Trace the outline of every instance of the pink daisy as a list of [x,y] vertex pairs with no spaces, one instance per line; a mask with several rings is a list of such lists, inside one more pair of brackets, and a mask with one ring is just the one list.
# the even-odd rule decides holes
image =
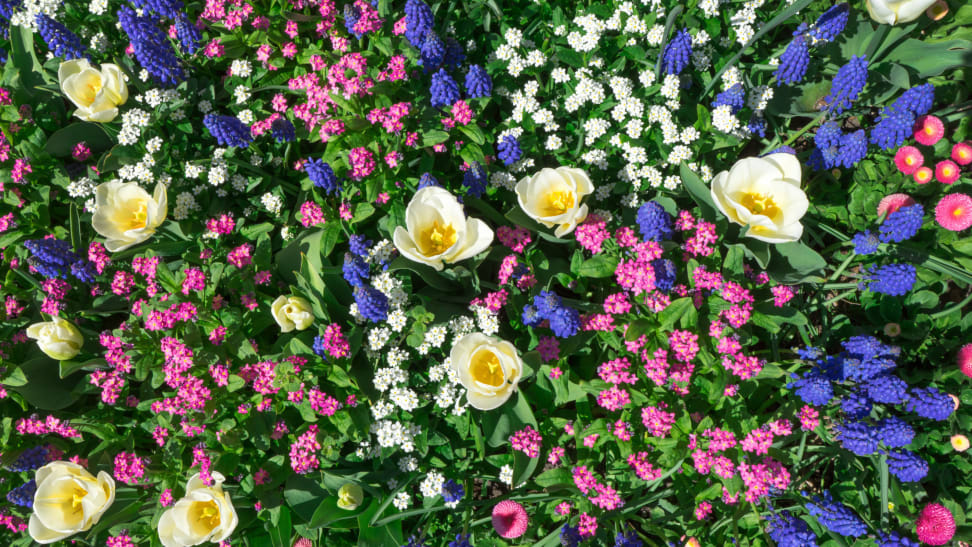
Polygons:
[[492,522],[495,529],[500,536],[507,539],[517,538],[526,532],[528,523],[528,519],[527,512],[521,504],[511,500],[504,500],[494,506],[492,513]]
[[923,156],[919,150],[912,146],[903,146],[896,152],[894,160],[895,164],[899,171],[906,175],[913,175],[922,165],[924,160]]
[[950,160],[944,160],[936,164],[935,172],[935,176],[938,181],[944,184],[951,184],[958,180],[961,173],[960,169],[956,163]]
[[936,221],[943,227],[952,231],[960,231],[972,226],[972,198],[965,194],[959,193],[953,193],[944,196],[936,206],[935,213]]
[[934,175],[934,171],[930,167],[923,166],[916,171],[913,176],[914,180],[919,184],[925,184],[931,181]]
[[952,514],[944,505],[933,503],[925,506],[918,518],[916,530],[919,541],[931,545],[945,545],[950,541],[956,530],[956,525]]
[[966,376],[972,378],[972,342],[961,347],[957,354],[957,362],[960,369]]
[[915,200],[906,194],[900,193],[889,195],[882,199],[877,207],[877,214],[879,217],[883,215],[889,215],[894,212],[903,207],[912,205],[916,203]]
[[961,142],[954,145],[951,152],[951,159],[960,165],[967,165],[972,162],[972,146],[966,142]]
[[921,144],[931,146],[938,142],[944,135],[944,124],[939,118],[930,115],[926,115],[918,118],[913,128],[915,140]]

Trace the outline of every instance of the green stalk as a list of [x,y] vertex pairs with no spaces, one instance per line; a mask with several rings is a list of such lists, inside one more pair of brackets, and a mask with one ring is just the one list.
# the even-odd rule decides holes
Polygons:
[[801,136],[808,131],[818,124],[828,114],[827,110],[818,114],[815,118],[787,140],[784,142],[784,146],[788,146],[797,140]]

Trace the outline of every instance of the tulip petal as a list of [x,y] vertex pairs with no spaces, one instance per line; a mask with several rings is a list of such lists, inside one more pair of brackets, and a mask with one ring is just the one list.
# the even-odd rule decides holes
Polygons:
[[38,543],[43,544],[49,544],[66,538],[75,533],[74,531],[60,532],[53,530],[44,525],[36,514],[31,514],[28,524],[28,532],[31,538]]
[[494,235],[492,230],[482,220],[471,218],[466,221],[466,231],[462,249],[456,255],[449,258],[448,262],[457,262],[474,256],[482,252],[487,249],[493,240]]
[[428,257],[421,253],[408,231],[404,227],[398,226],[393,234],[393,241],[399,253],[412,261],[428,265],[440,272],[443,268],[442,260],[437,257],[432,258]]
[[787,153],[778,153],[765,156],[760,159],[776,166],[780,173],[780,179],[793,185],[799,188],[801,184],[802,173],[800,163],[795,155]]

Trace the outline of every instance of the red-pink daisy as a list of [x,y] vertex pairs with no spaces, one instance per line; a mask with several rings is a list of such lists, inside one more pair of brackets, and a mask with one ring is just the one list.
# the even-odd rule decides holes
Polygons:
[[903,146],[896,152],[894,160],[896,166],[901,173],[908,175],[912,175],[922,166],[924,158],[920,151],[916,147],[910,146]]
[[492,522],[495,529],[500,536],[507,539],[517,538],[526,532],[528,524],[528,519],[527,512],[521,504],[511,500],[504,500],[494,506],[492,513]]
[[931,545],[944,545],[950,541],[956,530],[956,525],[952,514],[944,505],[933,503],[925,506],[918,518],[916,530],[919,541]]
[[903,207],[913,205],[917,202],[906,194],[900,193],[889,195],[882,199],[877,206],[877,214],[879,217],[883,215],[889,215],[894,212]]
[[972,162],[972,146],[966,142],[959,142],[954,145],[951,152],[951,159],[960,165],[967,165]]
[[935,217],[937,222],[943,227],[952,231],[959,231],[964,230],[972,226],[972,197],[961,193],[953,193],[944,196],[939,202],[935,209]]
[[950,160],[944,160],[936,164],[935,172],[935,176],[938,181],[945,184],[951,184],[958,180],[961,173],[960,169],[956,163]]
[[957,354],[957,363],[961,371],[968,377],[972,378],[972,342],[961,347]]
[[300,538],[294,543],[293,547],[313,547],[311,541],[305,538]]
[[914,180],[919,184],[925,184],[929,182],[933,179],[934,175],[934,171],[930,168],[926,166],[922,166],[913,175]]
[[921,144],[931,146],[938,142],[944,135],[944,124],[939,118],[930,115],[926,115],[918,118],[913,128],[915,140]]

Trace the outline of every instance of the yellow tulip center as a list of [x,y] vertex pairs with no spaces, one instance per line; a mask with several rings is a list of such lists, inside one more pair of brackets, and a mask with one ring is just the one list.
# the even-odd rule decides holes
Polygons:
[[503,370],[498,358],[494,353],[488,350],[481,350],[473,356],[470,366],[470,371],[472,378],[478,382],[495,387],[502,385],[505,381]]
[[742,195],[741,204],[743,205],[754,214],[763,215],[771,219],[775,217],[780,213],[780,209],[775,203],[772,197],[753,192],[748,192]]
[[431,227],[421,232],[421,241],[422,247],[426,255],[432,256],[441,254],[453,246],[457,239],[456,231],[453,227],[451,223],[440,226],[438,221],[434,221]]
[[83,98],[89,105],[93,103],[98,93],[103,88],[102,78],[98,77],[91,78],[88,78],[83,91]]
[[132,212],[127,224],[129,230],[134,229],[145,228],[147,221],[147,203],[143,199]]
[[72,493],[72,508],[74,513],[83,511],[83,500],[87,494],[87,491],[77,486],[75,486]]
[[568,210],[574,208],[574,196],[572,192],[568,191],[556,191],[547,193],[543,216],[555,216],[563,214]]
[[216,528],[220,523],[220,513],[218,505],[212,500],[205,502],[198,502],[194,504],[196,522],[210,530]]

